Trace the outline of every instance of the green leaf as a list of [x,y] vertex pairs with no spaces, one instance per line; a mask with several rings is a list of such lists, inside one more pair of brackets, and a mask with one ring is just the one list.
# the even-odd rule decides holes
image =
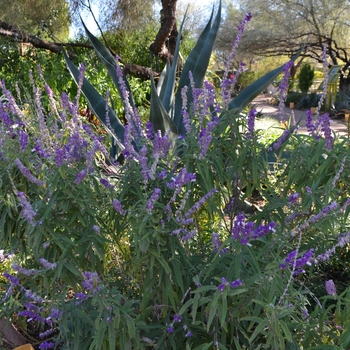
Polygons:
[[218,306],[219,292],[217,291],[214,295],[214,297],[211,303],[210,308],[208,320],[207,325],[207,332],[209,332],[210,328],[211,325],[213,320],[217,313]]
[[350,328],[346,328],[342,333],[340,337],[340,345],[345,348],[348,348],[350,344]]
[[[237,109],[238,114],[241,111],[256,97],[280,74],[282,73],[284,65],[282,65],[257,80],[253,83],[247,87],[232,100],[231,101],[228,106],[228,110]],[[290,60],[294,61],[297,59],[303,50],[303,48]]]
[[249,340],[249,342],[251,345],[254,340],[268,324],[268,320],[261,320],[261,321],[255,329],[252,335]]
[[153,79],[153,74],[151,74],[151,96],[150,117],[150,121],[152,124],[154,132],[160,130],[163,135],[168,134],[169,140],[174,147],[176,138],[177,140],[178,131],[174,123],[169,116],[160,99],[156,91]]
[[[113,130],[112,132],[107,126],[106,115],[106,102],[105,100],[90,83],[85,77],[83,80],[82,91],[88,102],[92,111],[99,119],[107,131],[110,135],[116,142],[121,149],[125,148],[123,147],[124,138],[124,125],[120,121],[111,108],[108,105],[108,115],[111,126]],[[77,85],[79,84],[79,77],[80,73],[78,69],[68,57],[65,52],[64,55],[68,69],[70,72]]]
[[214,342],[212,342],[208,343],[202,344],[192,350],[206,350],[210,349],[213,343]]
[[[87,29],[83,21],[82,22],[84,28],[89,40],[94,48],[99,58],[106,68],[116,87],[122,100],[125,110],[129,110],[134,111],[136,107],[132,93],[124,72],[121,68],[120,71],[122,76],[117,76],[117,64],[116,59],[104,45]],[[134,129],[138,134],[134,136],[136,144],[139,145],[139,141],[141,137],[138,127],[135,122],[131,117],[131,122],[133,123]],[[128,93],[127,100],[124,99],[123,94],[123,89],[126,89]]]
[[280,320],[278,321],[288,342],[292,342],[293,341],[292,336],[287,325],[284,321]]
[[187,99],[187,105],[188,111],[193,100],[190,85],[189,72],[193,73],[194,82],[196,87],[201,87],[203,83],[204,79],[210,59],[214,44],[220,24],[221,16],[221,0],[220,1],[218,9],[213,25],[211,26],[214,13],[214,8],[209,21],[200,36],[195,46],[192,50],[187,59],[182,71],[175,100],[175,109],[174,122],[177,127],[180,134],[185,136],[186,130],[182,121],[183,119],[181,112],[182,108],[182,104],[181,91],[184,86],[188,86],[189,87]]

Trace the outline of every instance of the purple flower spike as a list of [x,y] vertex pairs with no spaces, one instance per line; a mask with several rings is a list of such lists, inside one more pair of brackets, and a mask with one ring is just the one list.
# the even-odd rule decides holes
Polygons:
[[289,204],[292,205],[296,204],[299,198],[299,194],[300,193],[297,192],[293,193],[293,194],[289,196],[288,201],[289,199]]
[[217,289],[222,292],[225,288],[226,286],[226,284],[222,283],[224,284],[220,284]]
[[253,109],[251,109],[248,115],[247,120],[247,125],[248,131],[246,136],[248,137],[246,138],[252,138],[254,133],[255,123],[255,118],[258,112],[257,111],[254,107]]
[[46,349],[51,349],[55,347],[55,343],[51,342],[46,342],[46,341],[44,342],[39,345],[39,349],[43,350]]
[[17,194],[18,199],[19,199],[21,204],[23,208],[21,213],[24,218],[32,225],[34,226],[35,225],[34,218],[37,214],[32,207],[30,203],[26,198],[25,194],[24,193],[19,191]]
[[114,187],[114,185],[110,184],[108,180],[104,179],[100,179],[100,183],[104,186],[109,189],[113,189]]
[[148,213],[151,213],[154,207],[154,203],[159,199],[161,191],[159,188],[155,188],[153,193],[149,199],[146,205],[146,209]]
[[336,287],[333,281],[334,280],[329,280],[325,282],[325,287],[328,294],[329,295],[336,296]]
[[46,260],[47,259],[41,258],[40,257],[39,261],[43,267],[47,268],[48,269],[52,269],[52,270],[56,268],[57,266],[57,264],[55,263],[51,263]]
[[14,162],[17,166],[22,174],[31,182],[40,186],[44,186],[44,182],[38,179],[34,176],[33,176],[28,168],[22,164],[22,163],[17,157]]
[[181,322],[182,321],[182,317],[180,315],[176,314],[174,316],[174,322]]
[[115,210],[117,212],[122,215],[125,215],[126,214],[126,210],[124,210],[122,204],[118,201],[120,200],[114,199],[113,202],[113,207]]
[[239,279],[236,280],[230,283],[230,287],[232,288],[236,288],[242,285],[242,281]]
[[80,184],[83,179],[84,179],[87,174],[87,173],[86,169],[84,169],[80,171],[76,176],[76,178],[74,182],[76,184]]

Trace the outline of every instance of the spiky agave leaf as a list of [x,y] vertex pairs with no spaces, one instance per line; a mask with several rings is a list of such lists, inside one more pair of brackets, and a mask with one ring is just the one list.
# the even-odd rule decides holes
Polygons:
[[182,106],[181,91],[184,86],[189,86],[188,95],[188,111],[193,100],[190,85],[189,73],[192,72],[196,87],[201,87],[203,83],[205,75],[206,74],[214,44],[220,24],[221,16],[221,0],[220,0],[217,13],[213,23],[214,11],[214,7],[209,20],[205,28],[201,34],[195,46],[192,50],[187,59],[182,71],[175,100],[175,109],[174,122],[177,127],[180,134],[185,135],[186,131],[181,112]]

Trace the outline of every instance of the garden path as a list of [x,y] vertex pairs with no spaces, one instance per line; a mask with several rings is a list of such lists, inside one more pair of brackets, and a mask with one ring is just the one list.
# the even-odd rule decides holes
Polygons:
[[[261,94],[255,100],[254,98],[253,104],[259,113],[260,112],[266,116],[270,116],[280,121],[280,113],[277,105],[273,105],[266,102],[265,96]],[[285,109],[285,116],[284,120],[288,121],[290,117],[296,121],[301,120],[299,130],[298,132],[302,134],[308,134],[306,127],[306,111],[294,109],[286,108]],[[347,129],[347,125],[343,119],[331,119],[330,122],[331,129],[339,136],[347,136],[348,134]]]

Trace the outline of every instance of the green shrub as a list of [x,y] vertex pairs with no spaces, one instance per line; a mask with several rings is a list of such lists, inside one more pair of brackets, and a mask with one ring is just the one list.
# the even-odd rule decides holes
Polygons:
[[307,63],[303,65],[300,71],[298,79],[299,79],[299,87],[301,91],[303,94],[307,94],[309,90],[312,85],[314,78],[314,68],[308,63]]

